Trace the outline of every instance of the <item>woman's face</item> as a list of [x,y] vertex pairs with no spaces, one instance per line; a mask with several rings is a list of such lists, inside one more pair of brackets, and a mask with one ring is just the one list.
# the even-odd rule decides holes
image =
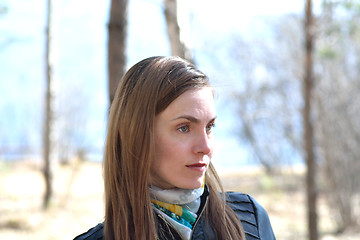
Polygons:
[[188,90],[176,99],[162,112],[157,115],[155,119],[155,157],[152,164],[151,171],[151,184],[164,189],[176,188],[191,189],[199,188],[203,183],[204,175],[210,162],[213,151],[213,137],[212,130],[216,116],[213,94],[211,88],[207,87],[203,88]]

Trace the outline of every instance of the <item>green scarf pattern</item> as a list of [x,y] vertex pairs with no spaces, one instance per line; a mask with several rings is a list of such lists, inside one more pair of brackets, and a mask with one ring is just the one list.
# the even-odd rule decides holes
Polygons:
[[197,217],[197,215],[192,213],[188,211],[184,208],[178,205],[165,203],[157,200],[151,199],[151,201],[155,207],[164,213],[175,221],[191,229],[192,229]]

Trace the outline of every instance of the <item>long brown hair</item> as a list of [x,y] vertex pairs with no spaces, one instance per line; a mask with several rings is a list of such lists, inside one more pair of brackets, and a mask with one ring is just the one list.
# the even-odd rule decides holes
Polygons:
[[[181,94],[190,89],[210,86],[207,77],[188,62],[176,57],[152,57],[141,61],[128,70],[118,86],[110,111],[104,157],[105,212],[104,237],[109,240],[130,239],[157,239],[157,232],[148,189],[151,163],[154,155],[154,138],[153,133],[155,116],[162,111]],[[206,177],[206,182],[210,191],[209,203],[205,212],[209,219],[213,230],[220,239],[243,239],[243,233],[240,222],[233,211],[221,199],[218,193],[218,186],[222,187],[215,171],[211,164]]]

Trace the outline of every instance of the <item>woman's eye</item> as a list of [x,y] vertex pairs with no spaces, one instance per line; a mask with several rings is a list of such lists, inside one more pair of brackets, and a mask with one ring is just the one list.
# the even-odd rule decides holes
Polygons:
[[182,126],[178,128],[179,131],[185,133],[189,132],[189,126],[185,125],[187,126]]
[[212,132],[212,130],[215,126],[215,122],[211,122],[213,123],[209,123],[206,128],[206,130],[208,133]]

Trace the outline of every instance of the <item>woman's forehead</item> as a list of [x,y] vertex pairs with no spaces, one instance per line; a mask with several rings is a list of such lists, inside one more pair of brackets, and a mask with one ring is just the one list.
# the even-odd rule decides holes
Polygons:
[[215,118],[216,116],[215,106],[213,94],[211,87],[204,87],[202,88],[195,88],[187,91],[182,94],[177,98],[160,114],[170,119],[178,118],[181,116],[190,116],[197,119],[210,118]]

